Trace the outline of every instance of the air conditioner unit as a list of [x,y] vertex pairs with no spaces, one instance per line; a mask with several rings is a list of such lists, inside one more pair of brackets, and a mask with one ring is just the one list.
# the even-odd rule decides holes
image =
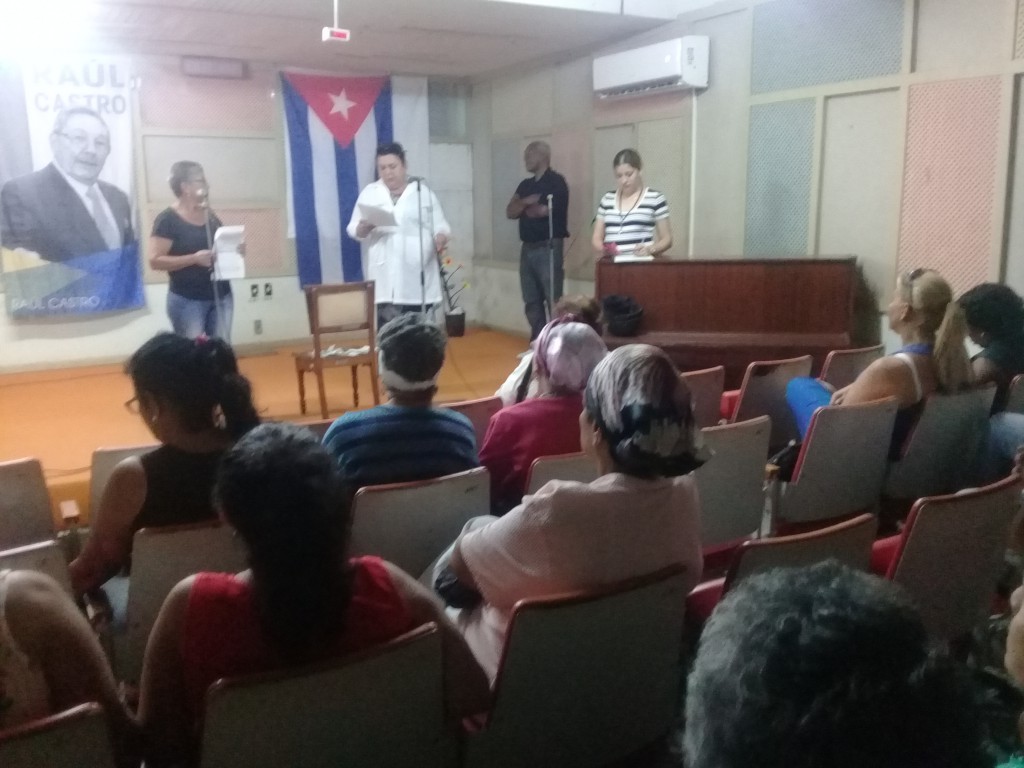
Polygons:
[[593,62],[593,84],[595,93],[601,98],[636,96],[672,90],[706,88],[708,84],[709,38],[705,36],[686,36],[630,50],[595,58]]

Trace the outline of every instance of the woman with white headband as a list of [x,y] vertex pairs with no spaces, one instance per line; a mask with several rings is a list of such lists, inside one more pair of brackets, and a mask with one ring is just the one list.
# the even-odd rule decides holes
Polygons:
[[335,457],[344,474],[356,487],[428,479],[467,470],[479,466],[474,430],[467,417],[449,409],[432,407],[432,400],[437,391],[436,379],[444,362],[446,342],[443,332],[420,313],[401,314],[378,330],[379,375],[390,402],[364,411],[346,413],[334,422],[324,436],[323,444]]

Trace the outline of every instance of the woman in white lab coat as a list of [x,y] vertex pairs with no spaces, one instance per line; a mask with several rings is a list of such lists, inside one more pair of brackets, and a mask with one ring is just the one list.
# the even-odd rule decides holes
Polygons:
[[[444,250],[449,241],[450,229],[437,197],[423,182],[411,179],[407,176],[404,150],[399,143],[387,143],[377,147],[376,158],[378,180],[368,185],[361,191],[347,228],[350,237],[367,244],[367,279],[375,281],[378,327],[402,312],[419,312],[424,301],[428,307],[441,301],[441,293],[437,253]],[[395,225],[380,223],[390,213],[394,217]],[[421,267],[425,276],[423,290],[420,281]]]

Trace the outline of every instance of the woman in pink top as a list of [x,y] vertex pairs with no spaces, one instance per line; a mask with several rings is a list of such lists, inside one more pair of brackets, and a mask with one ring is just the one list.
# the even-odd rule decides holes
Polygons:
[[580,452],[581,448],[578,427],[578,419],[582,404],[582,394],[592,370],[608,352],[599,334],[589,325],[577,321],[575,315],[566,315],[549,322],[536,339],[534,358],[534,374],[538,383],[538,396],[502,409],[492,416],[480,451],[480,461],[490,472],[492,511],[500,515],[519,504],[525,491],[530,467],[538,457]]
[[703,463],[700,434],[694,422],[690,394],[667,355],[649,345],[628,345],[611,352],[594,370],[586,387],[585,403],[578,419],[581,445],[596,460],[601,476],[591,483],[551,481],[502,518],[463,533],[454,545],[450,565],[459,582],[483,595],[483,605],[461,613],[457,620],[475,656],[494,681],[511,611],[517,601],[572,590],[594,588],[655,571],[676,563],[685,565],[692,587],[699,581],[702,563],[699,535],[699,503],[695,481],[687,475]]

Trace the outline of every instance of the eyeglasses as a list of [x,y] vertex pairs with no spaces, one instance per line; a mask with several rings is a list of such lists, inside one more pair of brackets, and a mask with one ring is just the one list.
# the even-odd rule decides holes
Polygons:
[[99,137],[94,139],[85,134],[70,134],[60,132],[59,135],[66,139],[71,146],[76,151],[80,151],[88,148],[91,142],[94,149],[98,151],[109,151],[111,147],[109,139],[103,137]]
[[124,403],[124,406],[128,412],[134,415],[138,415],[140,412],[140,402],[137,396],[130,399]]

